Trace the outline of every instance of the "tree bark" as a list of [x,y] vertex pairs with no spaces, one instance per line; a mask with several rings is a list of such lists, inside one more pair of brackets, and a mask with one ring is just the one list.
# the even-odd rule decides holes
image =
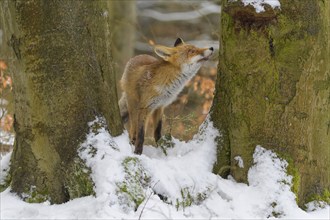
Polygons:
[[[14,126],[16,133],[14,149],[11,160],[11,189],[30,202],[40,202],[47,199],[54,203],[61,203],[76,197],[92,194],[93,190],[92,183],[87,173],[83,173],[83,164],[78,156],[77,149],[88,131],[88,122],[94,120],[96,116],[103,116],[113,137],[122,133],[122,128],[117,101],[116,83],[112,65],[111,48],[111,25],[108,13],[111,11],[109,1],[30,0],[19,0],[15,1],[3,1],[8,5],[11,16],[9,20],[15,23],[16,29],[4,29],[11,32],[11,45],[18,61],[16,67],[20,70],[14,72],[15,112],[15,119]],[[16,15],[16,23],[13,21]]]
[[[252,164],[252,155],[257,144],[276,152],[289,161],[289,170],[294,178],[294,188],[300,207],[314,195],[319,195],[330,190],[329,160],[330,134],[330,72],[329,68],[330,62],[329,36],[330,18],[330,1],[306,0],[280,0],[281,10],[266,6],[266,11],[258,14],[252,6],[244,6],[239,2],[223,1],[223,12],[221,16],[221,45],[216,93],[211,111],[212,119],[223,135],[218,144],[218,160],[214,167],[214,172],[224,175],[231,174],[237,181],[246,182],[248,170]],[[241,156],[244,161],[244,168],[237,167],[234,156]]]

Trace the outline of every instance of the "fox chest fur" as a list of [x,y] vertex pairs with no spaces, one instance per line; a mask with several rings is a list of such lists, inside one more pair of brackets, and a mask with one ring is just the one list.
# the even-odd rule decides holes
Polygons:
[[[170,105],[176,99],[179,94],[183,89],[185,85],[197,72],[201,65],[202,64],[198,64],[182,65],[182,67],[170,67],[165,62],[159,61],[153,64],[142,69],[142,76],[140,81],[138,87],[140,91],[136,91],[139,95],[141,99],[141,103],[140,104],[142,108],[148,108],[152,110]],[[157,69],[153,68],[157,66]]]

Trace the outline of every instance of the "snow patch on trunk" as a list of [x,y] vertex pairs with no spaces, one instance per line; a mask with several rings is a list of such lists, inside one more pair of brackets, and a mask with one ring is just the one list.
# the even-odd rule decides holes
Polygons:
[[234,159],[237,163],[238,167],[243,168],[244,168],[244,164],[243,159],[239,156],[235,156]]
[[[254,7],[257,13],[264,12],[265,10],[264,5],[265,7],[265,3],[266,4],[270,5],[273,9],[278,8],[280,8],[281,5],[279,0],[239,0],[245,5],[243,6],[252,5]],[[236,1],[238,0],[234,0],[232,1]]]

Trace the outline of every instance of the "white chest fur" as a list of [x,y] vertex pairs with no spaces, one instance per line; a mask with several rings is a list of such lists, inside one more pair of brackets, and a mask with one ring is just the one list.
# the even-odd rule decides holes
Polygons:
[[200,68],[201,67],[201,63],[195,63],[191,64],[186,64],[182,65],[182,72],[173,80],[169,83],[164,82],[164,85],[159,85],[155,88],[158,92],[160,95],[151,100],[149,106],[151,109],[155,109],[160,107],[164,107],[172,103],[183,89],[186,84],[197,72]]

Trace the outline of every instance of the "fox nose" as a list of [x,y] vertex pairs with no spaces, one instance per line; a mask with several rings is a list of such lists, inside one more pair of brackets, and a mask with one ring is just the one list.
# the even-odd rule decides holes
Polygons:
[[209,50],[214,51],[214,48],[212,47],[210,47]]

